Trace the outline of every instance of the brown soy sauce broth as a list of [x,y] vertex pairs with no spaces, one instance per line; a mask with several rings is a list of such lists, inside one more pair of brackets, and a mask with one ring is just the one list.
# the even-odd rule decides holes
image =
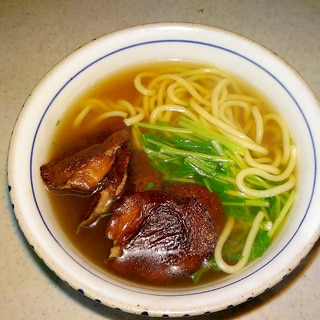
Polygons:
[[[73,128],[72,123],[75,118],[84,107],[84,100],[91,98],[98,99],[104,101],[128,100],[133,104],[139,104],[139,95],[134,87],[133,82],[134,78],[138,72],[145,71],[157,71],[173,66],[178,69],[198,66],[190,63],[176,61],[174,62],[160,62],[143,66],[138,66],[111,76],[89,88],[70,106],[64,118],[57,120],[56,131],[49,154],[48,159],[55,157],[62,157],[96,142],[101,142],[112,132],[121,129],[124,125],[121,118],[110,118],[93,127],[86,125],[90,122],[90,118],[78,128]],[[102,218],[92,227],[79,229],[78,226],[84,216],[85,212],[87,197],[70,195],[61,195],[50,193],[51,201],[57,218],[61,227],[72,243],[84,257],[105,271],[113,273],[112,271],[107,269],[105,262],[110,252],[113,243],[106,238],[106,226],[108,222],[108,217]],[[222,277],[227,276],[222,272],[215,272],[211,271],[204,274],[198,284],[206,283]],[[244,83],[243,86],[245,92],[254,96],[261,97]],[[183,281],[174,286],[188,286],[193,285],[191,278],[189,281]],[[92,118],[97,115],[93,111]]]

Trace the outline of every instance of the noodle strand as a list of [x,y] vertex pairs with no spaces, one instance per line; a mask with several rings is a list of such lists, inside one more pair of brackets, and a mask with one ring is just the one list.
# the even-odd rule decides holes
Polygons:
[[234,228],[235,220],[233,217],[228,217],[226,225],[223,231],[218,239],[214,253],[214,257],[217,264],[220,269],[225,272],[231,274],[237,272],[242,269],[247,263],[249,259],[251,250],[255,239],[260,227],[260,223],[261,223],[264,217],[264,213],[261,211],[259,211],[254,220],[246,240],[242,253],[242,258],[234,265],[230,265],[223,260],[222,254],[222,250],[225,243],[233,229]]

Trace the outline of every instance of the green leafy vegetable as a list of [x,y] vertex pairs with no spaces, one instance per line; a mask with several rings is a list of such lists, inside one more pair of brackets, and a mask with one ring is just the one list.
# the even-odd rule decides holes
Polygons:
[[150,190],[154,187],[154,183],[152,182],[150,182],[146,184],[144,188],[146,190]]
[[266,231],[260,229],[257,234],[254,244],[252,248],[250,257],[252,260],[257,258],[261,257],[270,245],[271,243],[271,239]]
[[[164,123],[158,124],[136,123],[134,129],[139,131],[142,146],[153,166],[162,173],[164,179],[173,182],[182,182],[197,183],[206,187],[209,191],[217,193],[228,216],[235,218],[242,226],[241,233],[233,232],[226,245],[225,256],[228,261],[240,260],[243,246],[243,241],[246,237],[258,211],[263,211],[264,218],[256,237],[251,252],[250,259],[254,259],[262,256],[269,246],[275,231],[285,218],[295,198],[295,191],[285,192],[276,196],[259,198],[245,195],[237,189],[236,180],[237,174],[247,167],[243,159],[245,148],[227,137],[204,127],[184,117],[177,119],[177,127],[172,127]],[[246,179],[246,183],[257,190],[264,190],[272,187],[276,184],[257,176],[251,176]],[[219,270],[213,256],[192,276],[196,283],[203,273],[208,269]]]
[[214,256],[211,257],[211,258],[202,265],[200,269],[198,269],[194,274],[193,272],[192,279],[194,283],[197,283],[199,281],[204,273],[210,270],[215,270],[213,271],[219,272],[221,271],[218,266],[214,258]]

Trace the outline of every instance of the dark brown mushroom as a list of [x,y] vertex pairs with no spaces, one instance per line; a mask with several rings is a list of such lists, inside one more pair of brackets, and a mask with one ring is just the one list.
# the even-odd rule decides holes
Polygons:
[[102,143],[91,146],[64,158],[59,160],[54,160],[40,167],[41,176],[47,187],[54,191],[65,191],[73,193],[91,194],[96,191],[105,187],[101,183],[112,167],[116,157],[117,150],[127,144],[130,138],[130,132],[128,128],[125,128],[112,134]]
[[220,235],[225,225],[226,221],[226,217],[221,201],[215,193],[211,192],[205,187],[201,185],[193,183],[176,183],[172,184],[167,184],[165,190],[169,193],[179,198],[197,198],[205,207],[209,212],[214,222],[216,232]]
[[163,181],[162,174],[153,167],[150,162],[146,153],[142,150],[132,150],[132,157],[129,170],[128,184],[127,193],[132,193],[145,191],[150,189],[155,190],[161,190],[163,187]]
[[130,162],[131,154],[127,147],[123,149],[120,149],[116,152],[115,159],[113,166],[110,171],[106,176],[100,184],[104,187],[100,191],[95,193],[91,198],[88,204],[85,216],[80,224],[80,227],[87,227],[96,222],[99,217],[103,214],[107,213],[114,201],[120,197],[125,189],[128,176],[128,167]]
[[126,196],[116,208],[107,228],[107,237],[115,242],[107,263],[116,273],[128,278],[146,281],[151,284],[167,284],[179,278],[190,278],[193,272],[199,269],[205,260],[212,255],[217,240],[217,236],[211,216],[204,206],[195,198],[178,199],[173,196],[161,191],[145,191]]

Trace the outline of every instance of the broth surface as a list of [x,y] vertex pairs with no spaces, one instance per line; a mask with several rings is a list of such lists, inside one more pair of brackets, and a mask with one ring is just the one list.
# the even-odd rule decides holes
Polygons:
[[[118,130],[124,127],[122,119],[118,117],[104,120],[93,127],[85,125],[91,122],[90,116],[86,118],[85,123],[77,128],[72,127],[72,122],[84,107],[84,102],[88,99],[98,99],[102,101],[112,101],[125,100],[129,101],[134,105],[141,103],[141,97],[134,86],[134,77],[140,72],[158,72],[170,67],[175,67],[178,71],[182,68],[197,67],[199,66],[188,62],[171,61],[173,62],[161,62],[135,67],[109,76],[104,80],[96,84],[80,95],[73,105],[69,107],[65,117],[57,120],[56,131],[49,154],[48,159],[55,157],[59,158],[74,151],[89,145],[94,142],[101,142],[108,136],[110,131]],[[54,211],[61,227],[69,239],[79,251],[84,256],[96,265],[107,272],[112,272],[106,268],[105,261],[109,255],[112,245],[112,241],[107,239],[105,234],[108,217],[101,218],[93,227],[77,229],[79,224],[83,218],[85,205],[88,198],[84,196],[65,195],[63,196],[50,192],[50,196]],[[262,102],[266,107],[265,113],[271,110],[269,106],[257,91],[242,81],[238,81],[243,92],[248,95],[253,96]],[[199,280],[199,284],[226,276],[223,272],[217,272],[209,271]],[[278,143],[275,140],[276,135],[272,135],[263,143],[270,144]],[[186,283],[184,282],[175,285],[187,286],[192,285],[192,281]],[[93,120],[96,116],[94,110],[91,114]]]

